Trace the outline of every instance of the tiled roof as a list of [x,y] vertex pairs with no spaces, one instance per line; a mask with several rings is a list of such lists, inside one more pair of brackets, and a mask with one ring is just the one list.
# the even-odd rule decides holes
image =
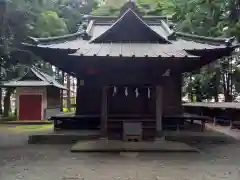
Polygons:
[[56,49],[74,49],[78,50],[73,54],[75,55],[94,56],[92,55],[101,56],[118,56],[120,55],[128,57],[134,56],[139,57],[143,57],[147,55],[150,57],[152,56],[155,57],[159,56],[166,57],[172,56],[179,57],[191,56],[185,51],[193,49],[198,50],[208,49],[206,50],[217,49],[223,49],[227,47],[221,44],[217,45],[210,44],[206,44],[180,39],[176,41],[172,41],[172,44],[147,43],[100,43],[88,43],[90,42],[85,40],[79,39],[76,40],[63,42],[62,43],[47,45],[38,45],[38,47]]
[[[157,56],[166,57],[186,57],[184,56],[193,57],[189,53],[193,50],[198,50],[202,51],[209,50],[222,50],[228,47],[232,47],[234,42],[234,38],[213,38],[200,36],[179,32],[174,32],[165,21],[166,17],[147,17],[141,16],[133,11],[132,9],[128,9],[119,17],[89,17],[90,21],[86,31],[83,30],[75,34],[52,38],[31,38],[35,41],[31,46],[39,47],[45,49],[59,49],[63,50],[68,54],[90,56],[118,56],[129,57],[133,56],[138,57],[159,57]],[[86,40],[86,34],[88,37]]]
[[[1,86],[6,87],[38,87],[53,86],[62,89],[66,89],[64,86],[57,81],[51,76],[41,71],[37,68],[33,66],[34,67],[29,68],[27,73],[23,76],[9,81],[1,82]],[[36,79],[28,78],[28,76],[29,74],[33,75],[35,78]]]
[[118,56],[127,57],[147,57],[145,56],[152,57],[194,57],[189,54],[184,50],[181,48],[176,48],[172,45],[164,45],[156,43],[111,43],[93,44],[86,42],[85,42],[77,52],[71,55],[78,56],[97,56],[104,57],[102,56],[120,57]]

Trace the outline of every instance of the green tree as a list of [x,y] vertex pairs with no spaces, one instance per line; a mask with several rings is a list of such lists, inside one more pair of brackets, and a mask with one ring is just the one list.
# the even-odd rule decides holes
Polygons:
[[108,16],[113,15],[111,16],[118,15],[120,11],[120,7],[113,6],[107,5],[103,5],[93,11],[91,14],[99,16]]
[[[28,4],[25,4],[26,1],[20,0],[18,1],[9,1],[1,2],[1,39],[0,45],[1,73],[1,80],[5,80],[9,77],[13,75],[16,71],[10,71],[10,69],[14,69],[14,66],[24,59],[20,58],[25,54],[29,54],[25,51],[22,51],[18,48],[22,41],[26,39],[28,31],[27,26],[29,22]],[[13,89],[6,88],[6,94],[4,98],[4,116],[8,116],[10,105],[10,97],[13,92]],[[30,58],[26,58],[25,61]],[[1,91],[2,94],[2,88]]]
[[60,17],[64,19],[70,33],[75,33],[78,29],[83,20],[83,18],[82,18],[84,14],[90,14],[97,6],[97,2],[94,0],[88,0],[86,4],[83,4],[81,1],[77,0],[61,0],[63,1],[58,0],[56,3],[56,11]]
[[[239,37],[240,28],[238,19],[239,15],[239,2],[235,0],[230,0],[230,2],[225,0],[217,0],[213,1],[209,0],[204,1],[200,0],[192,0],[188,1],[184,0],[180,1],[174,0],[175,12],[173,16],[173,20],[176,24],[176,29],[185,32],[193,34],[205,36],[222,37],[229,37],[234,36]],[[199,100],[205,97],[213,96],[217,102],[218,99],[217,96],[221,91],[225,96],[225,101],[229,101],[233,100],[233,91],[234,87],[233,80],[233,72],[236,65],[235,61],[239,58],[233,60],[233,56],[232,58],[224,58],[220,60],[216,63],[208,67],[207,68],[208,73],[206,75],[206,68],[201,69],[200,74],[194,75],[193,76],[194,81],[192,85],[190,83],[188,88],[190,95],[192,91],[191,88],[198,89],[195,93],[199,93],[197,97],[201,97]],[[213,84],[215,91],[204,91],[205,84]],[[216,92],[213,95],[212,92]],[[206,93],[205,95],[202,93]]]
[[63,19],[60,18],[56,12],[51,11],[48,11],[41,13],[36,22],[36,24],[34,30],[35,37],[47,37],[60,36],[68,33],[68,29]]

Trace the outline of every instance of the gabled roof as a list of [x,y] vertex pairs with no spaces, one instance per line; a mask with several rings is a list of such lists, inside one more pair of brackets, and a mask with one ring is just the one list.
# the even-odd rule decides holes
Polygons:
[[137,43],[147,43],[151,42],[165,44],[170,44],[170,41],[153,30],[130,8],[122,15],[122,16],[103,33],[99,36],[92,40],[91,43],[122,43],[126,42]]
[[1,82],[0,86],[7,87],[39,87],[52,86],[56,87],[60,89],[66,89],[66,88],[51,76],[41,71],[37,68],[34,66],[28,68],[28,72],[24,75],[23,76],[9,81]]
[[[136,11],[136,7],[133,2],[128,2],[122,9],[119,17],[110,17],[104,16],[98,17],[88,16],[88,26],[86,30],[82,30],[75,34],[51,38],[31,38],[35,42],[32,44],[23,44],[36,53],[46,52],[48,54],[53,54],[57,53],[61,58],[59,54],[68,55],[90,57],[142,57],[146,58],[157,57],[183,58],[188,57],[195,59],[203,56],[207,56],[211,54],[227,54],[231,53],[237,45],[233,38],[216,38],[200,36],[179,32],[175,32],[169,23],[168,17],[154,16],[142,16]],[[226,50],[229,53],[225,53]]]

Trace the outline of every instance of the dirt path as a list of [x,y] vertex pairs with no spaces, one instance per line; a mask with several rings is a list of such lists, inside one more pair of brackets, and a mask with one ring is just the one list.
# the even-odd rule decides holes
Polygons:
[[28,133],[13,133],[6,130],[0,131],[0,180],[43,180],[47,179],[52,180],[123,180],[129,179],[136,180],[208,180],[217,180],[221,179],[240,180],[240,144],[222,145],[210,145],[200,154],[160,154],[156,153],[150,154],[129,153],[119,154],[99,154],[95,153],[85,154],[72,154],[69,150],[70,146],[66,145],[27,145],[27,139]]

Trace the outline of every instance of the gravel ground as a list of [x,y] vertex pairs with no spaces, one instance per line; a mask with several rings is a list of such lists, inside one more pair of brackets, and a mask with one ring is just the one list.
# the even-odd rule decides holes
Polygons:
[[80,153],[74,154],[69,151],[71,145],[28,145],[27,142],[28,133],[13,133],[0,129],[0,180],[84,180],[82,179],[91,180],[163,180],[217,180],[221,179],[240,180],[240,144],[220,145],[209,145],[203,149],[202,153],[198,154],[188,153],[175,154],[161,153],[133,153],[111,154],[107,153],[103,154],[95,153],[90,153],[86,154]]

